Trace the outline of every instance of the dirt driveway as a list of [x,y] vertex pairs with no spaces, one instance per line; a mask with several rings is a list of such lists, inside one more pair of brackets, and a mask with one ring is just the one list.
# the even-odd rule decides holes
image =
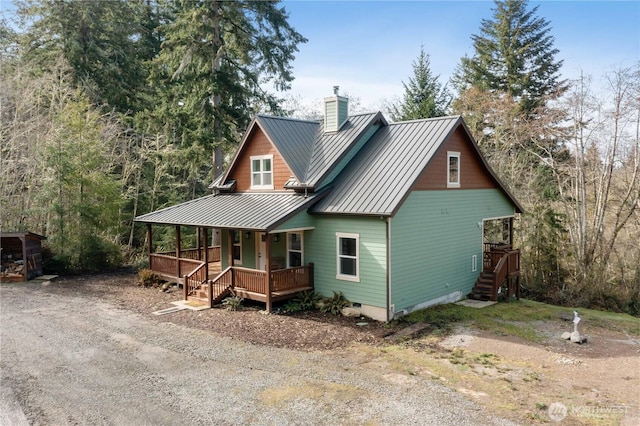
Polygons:
[[[69,424],[157,425],[194,424],[276,424],[280,425],[353,424],[485,425],[511,423],[490,414],[477,403],[428,376],[386,367],[378,362],[362,362],[362,356],[354,356],[349,347],[334,343],[341,331],[350,339],[349,331],[338,324],[323,324],[304,319],[282,318],[271,314],[263,325],[256,321],[256,328],[275,329],[277,333],[297,336],[303,342],[315,341],[335,350],[323,350],[304,344],[304,350],[278,347],[267,343],[250,343],[260,340],[259,335],[245,340],[228,337],[234,333],[214,332],[198,325],[217,318],[219,331],[252,326],[249,322],[238,323],[232,315],[222,316],[209,311],[176,313],[174,317],[153,317],[149,312],[169,306],[165,302],[179,297],[136,288],[121,279],[116,283],[104,277],[54,281],[47,285],[32,283],[0,284],[0,424],[64,425]],[[360,334],[363,339],[379,339],[384,327]],[[218,323],[228,318],[228,326]],[[306,321],[306,330],[299,325]]]

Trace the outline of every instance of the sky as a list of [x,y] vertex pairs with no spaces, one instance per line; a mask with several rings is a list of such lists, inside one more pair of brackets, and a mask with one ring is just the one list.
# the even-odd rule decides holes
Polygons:
[[[383,103],[399,99],[403,93],[403,83],[413,76],[412,62],[416,61],[422,45],[430,56],[431,70],[443,84],[449,80],[463,56],[473,54],[472,35],[479,34],[482,19],[492,19],[494,6],[493,1],[370,1],[323,1],[286,0],[282,3],[289,14],[289,23],[309,41],[300,45],[293,66],[294,81],[291,94],[305,103],[320,103],[323,98],[332,95],[333,86],[340,85],[340,93],[359,99],[362,107],[373,110],[382,109]],[[593,76],[596,81],[605,73],[620,67],[627,67],[640,61],[640,1],[530,1],[529,8],[538,7],[536,16],[549,20],[555,48],[560,50],[555,59],[563,61],[562,76],[571,79],[579,77],[581,73]]]

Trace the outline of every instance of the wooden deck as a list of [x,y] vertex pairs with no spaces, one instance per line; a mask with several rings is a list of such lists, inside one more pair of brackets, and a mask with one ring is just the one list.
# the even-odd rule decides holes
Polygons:
[[209,261],[207,266],[203,260],[203,249],[199,250],[195,249],[180,251],[180,258],[176,257],[175,253],[153,253],[149,255],[149,268],[165,280],[179,283],[184,287],[184,300],[199,300],[207,303],[212,307],[230,294],[247,299],[267,303],[267,310],[271,310],[271,303],[292,298],[302,291],[314,289],[313,276],[313,264],[299,267],[271,270],[269,282],[265,271],[234,266],[223,271],[221,267],[219,247],[209,247],[207,257]]

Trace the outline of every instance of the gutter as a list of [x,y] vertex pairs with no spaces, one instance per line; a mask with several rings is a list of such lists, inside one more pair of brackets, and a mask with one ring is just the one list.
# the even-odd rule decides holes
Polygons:
[[386,276],[387,298],[387,323],[393,319],[395,313],[391,301],[391,250],[390,246],[391,240],[391,217],[389,216],[385,218],[386,228],[386,255],[387,271]]

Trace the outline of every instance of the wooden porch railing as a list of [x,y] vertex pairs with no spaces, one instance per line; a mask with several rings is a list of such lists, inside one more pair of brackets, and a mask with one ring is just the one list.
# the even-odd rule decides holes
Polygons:
[[313,268],[313,264],[309,264],[309,265],[273,271],[271,272],[272,287],[272,291],[277,292],[287,291],[298,288],[307,287],[313,287],[313,279],[314,273]]
[[239,287],[255,293],[266,294],[267,292],[265,280],[266,273],[265,271],[246,268],[238,267],[233,267],[234,272],[233,277],[233,287]]
[[196,260],[185,258],[178,259],[174,256],[162,254],[152,253],[149,257],[149,267],[151,270],[167,277],[176,277],[178,269],[177,266],[180,261],[180,272],[190,272],[201,265],[203,262]]
[[207,279],[207,270],[205,262],[201,262],[201,264],[195,268],[192,272],[186,275],[184,281],[184,296],[185,300],[197,290],[200,286],[206,283]]
[[[202,250],[195,248],[190,249],[185,249],[180,251],[180,258],[196,260],[204,260],[204,252],[200,253]],[[208,258],[209,262],[219,262],[221,259],[221,255],[220,246],[209,246],[208,249]],[[175,251],[171,252],[162,252],[154,253],[151,255],[161,255],[170,256],[175,258]]]
[[499,287],[507,280],[507,296],[510,297],[514,295],[519,296],[520,256],[520,250],[513,250],[511,249],[504,252],[496,264],[493,270],[493,293],[497,296]]

